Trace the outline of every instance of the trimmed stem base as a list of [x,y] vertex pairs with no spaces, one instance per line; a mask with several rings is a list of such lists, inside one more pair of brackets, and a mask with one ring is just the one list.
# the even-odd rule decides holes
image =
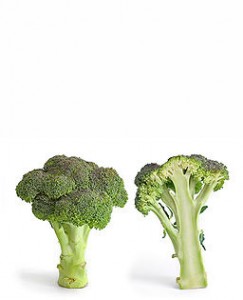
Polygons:
[[59,270],[59,277],[58,282],[59,286],[67,288],[82,288],[86,286],[88,282],[88,280],[85,267],[85,262],[84,262],[80,264],[74,264],[70,261],[70,257],[66,258],[61,257],[61,263],[57,266]]
[[192,276],[182,277],[178,277],[177,280],[176,280],[181,290],[182,289],[192,289],[203,288],[207,287],[207,278],[206,273],[198,273],[200,274],[195,274]]
[[59,278],[58,282],[59,286],[67,288],[82,288],[86,286],[88,282],[86,270],[85,253],[86,246],[90,228],[86,225],[78,227],[68,223],[64,223],[52,222],[51,224],[58,238],[61,247],[62,253],[60,257],[60,263],[57,267],[59,270]]

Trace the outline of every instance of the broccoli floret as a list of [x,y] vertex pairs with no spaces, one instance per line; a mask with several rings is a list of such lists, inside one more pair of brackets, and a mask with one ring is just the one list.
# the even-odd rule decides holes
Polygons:
[[102,230],[109,223],[111,216],[112,210],[114,206],[123,207],[127,200],[127,193],[124,187],[123,181],[115,170],[111,168],[98,167],[95,163],[85,161],[76,157],[67,157],[63,155],[58,155],[49,159],[45,164],[43,169],[36,169],[24,175],[23,178],[16,187],[16,192],[19,197],[25,201],[31,203],[33,213],[39,220],[46,220],[50,223],[56,234],[61,247],[61,251],[60,262],[58,266],[59,272],[59,277],[58,284],[63,287],[70,288],[81,288],[87,285],[87,280],[85,256],[85,251],[90,230],[93,228]]
[[205,238],[203,231],[199,229],[198,222],[198,218],[200,213],[204,212],[207,207],[205,204],[212,192],[221,189],[225,181],[229,179],[227,168],[223,164],[216,161],[210,160],[200,155],[193,155],[189,156],[182,155],[171,157],[166,163],[160,166],[156,164],[152,164],[144,166],[136,176],[135,183],[138,186],[135,201],[135,206],[142,214],[146,215],[151,211],[157,216],[173,244],[175,252],[172,256],[178,258],[180,265],[180,276],[176,279],[181,289],[199,288],[207,286],[207,279],[202,257],[201,248],[205,249],[203,242]]

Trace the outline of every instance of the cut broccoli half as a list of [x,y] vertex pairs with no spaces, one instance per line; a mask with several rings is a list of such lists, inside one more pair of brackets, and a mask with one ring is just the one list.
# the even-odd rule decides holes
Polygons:
[[135,178],[135,183],[137,187],[135,202],[136,209],[146,216],[151,211],[158,217],[164,229],[164,232],[168,234],[173,244],[175,252],[173,256],[178,258],[180,265],[180,276],[176,279],[181,289],[201,288],[207,286],[207,278],[202,258],[201,247],[205,250],[204,241],[205,237],[203,231],[199,229],[198,220],[200,213],[203,213],[207,207],[205,204],[213,191],[217,191],[222,188],[225,181],[229,179],[227,168],[221,163],[206,158],[200,155],[192,155],[190,156],[181,155],[170,158],[164,165],[153,164],[149,164],[142,168]]

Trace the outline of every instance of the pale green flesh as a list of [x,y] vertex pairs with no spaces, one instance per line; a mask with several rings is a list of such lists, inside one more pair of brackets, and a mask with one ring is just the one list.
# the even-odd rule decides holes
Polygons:
[[180,231],[178,234],[178,251],[177,255],[180,263],[180,278],[177,279],[177,282],[182,289],[193,288],[201,288],[207,286],[207,279],[205,271],[203,262],[201,246],[199,240],[199,231],[197,223],[197,217],[190,204],[184,201],[184,210],[180,213],[181,217],[181,222]]
[[177,279],[177,283],[181,289],[203,288],[207,286],[207,276],[204,267],[201,247],[199,239],[200,231],[198,227],[198,218],[201,208],[205,203],[214,187],[214,184],[204,187],[195,199],[189,184],[189,177],[184,175],[181,170],[178,169],[173,175],[173,181],[175,186],[176,192],[174,196],[173,210],[175,216],[178,229],[175,229],[159,204],[157,200],[151,199],[151,210],[156,214],[172,242],[175,250],[175,255],[172,256],[178,258],[180,265],[180,275]]
[[63,287],[68,288],[82,288],[86,286],[88,282],[86,271],[85,252],[88,237],[90,230],[87,224],[79,227],[73,225],[69,223],[50,222],[58,238],[61,248],[62,252],[60,258],[60,262],[57,266],[59,270],[59,277],[58,284]]

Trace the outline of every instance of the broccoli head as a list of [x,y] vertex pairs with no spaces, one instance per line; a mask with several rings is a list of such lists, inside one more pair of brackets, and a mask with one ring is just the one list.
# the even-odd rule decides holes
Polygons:
[[203,244],[204,238],[204,232],[198,228],[198,216],[208,207],[204,205],[212,192],[217,191],[223,187],[225,180],[229,179],[227,168],[223,164],[216,161],[210,160],[200,155],[192,155],[190,156],[182,155],[171,157],[164,165],[151,164],[147,165],[140,170],[135,179],[135,184],[138,186],[135,201],[135,206],[142,214],[146,215],[151,211],[158,217],[161,223],[164,228],[164,232],[168,234],[173,244],[175,251],[174,257],[178,257],[181,267],[180,276],[177,281],[181,289],[191,288],[206,287],[207,283],[206,275],[202,259],[201,246],[205,249]]
[[99,167],[94,162],[88,162],[76,157],[67,157],[64,155],[58,155],[49,159],[44,165],[43,169],[38,169],[28,172],[17,185],[16,190],[17,195],[25,201],[31,203],[33,214],[39,219],[49,221],[57,236],[62,250],[59,267],[59,285],[64,287],[73,288],[77,288],[84,287],[87,283],[87,279],[84,254],[90,229],[103,229],[109,223],[113,207],[124,207],[127,200],[127,193],[124,187],[123,181],[114,169]]

